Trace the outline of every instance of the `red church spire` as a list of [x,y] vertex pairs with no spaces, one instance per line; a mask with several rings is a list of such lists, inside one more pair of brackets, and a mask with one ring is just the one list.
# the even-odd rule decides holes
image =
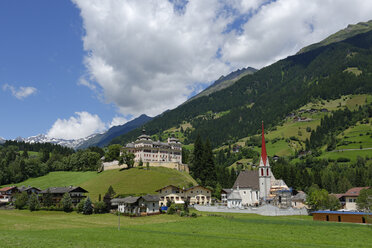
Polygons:
[[264,125],[262,120],[262,141],[261,158],[263,162],[263,163],[266,167],[267,158],[267,155],[265,142],[264,133]]

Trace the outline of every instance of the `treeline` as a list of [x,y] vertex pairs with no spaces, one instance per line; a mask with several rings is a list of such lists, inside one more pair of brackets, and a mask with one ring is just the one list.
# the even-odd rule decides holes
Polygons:
[[3,145],[5,147],[14,146],[18,148],[18,150],[23,151],[29,151],[40,152],[45,151],[50,153],[54,151],[55,152],[64,155],[70,155],[74,153],[74,149],[62,146],[57,144],[47,143],[27,143],[23,141],[19,141],[7,140],[6,141]]
[[323,145],[327,145],[327,150],[331,151],[335,149],[338,141],[336,136],[351,126],[356,124],[359,121],[365,120],[367,123],[372,114],[372,103],[364,106],[360,106],[357,110],[351,111],[347,108],[343,110],[338,110],[332,113],[332,115],[323,117],[319,126],[314,130],[311,133],[310,139],[306,141],[306,150],[316,149],[322,147]]
[[32,154],[27,150],[19,150],[24,145],[21,143],[13,143],[17,145],[10,145],[9,144],[0,147],[0,185],[16,183],[23,181],[31,177],[39,177],[53,171],[97,171],[101,166],[101,158],[102,156],[96,148],[89,148],[85,150],[80,150],[75,152],[56,145],[48,146],[49,145],[30,144],[22,148],[38,152],[36,155]]
[[344,193],[352,187],[357,187],[372,186],[372,157],[365,157],[367,158],[358,157],[357,162],[353,163],[346,163],[324,159],[318,159],[311,156],[292,165],[288,160],[281,158],[276,162],[270,162],[274,176],[279,179],[279,178],[284,180],[288,186],[298,190],[302,190],[307,191],[310,186],[315,185],[332,193]]

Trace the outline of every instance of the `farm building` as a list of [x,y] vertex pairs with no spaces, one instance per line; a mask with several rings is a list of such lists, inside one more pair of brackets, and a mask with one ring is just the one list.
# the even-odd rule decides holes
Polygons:
[[358,212],[338,211],[316,211],[312,213],[313,215],[313,220],[322,221],[344,222],[357,223],[367,223],[367,219],[372,217],[372,213]]
[[111,200],[112,205],[118,205],[118,211],[122,213],[131,214],[136,214],[140,215],[147,214],[154,214],[159,213],[159,200],[160,200],[158,195],[147,195],[143,196],[130,196],[123,198],[116,198]]

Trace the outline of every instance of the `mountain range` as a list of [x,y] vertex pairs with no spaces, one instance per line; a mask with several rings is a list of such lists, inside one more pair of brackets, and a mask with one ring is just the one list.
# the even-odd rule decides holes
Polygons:
[[[64,139],[52,138],[44,134],[40,134],[35,136],[28,137],[26,138],[18,137],[14,140],[21,142],[32,143],[30,144],[37,143],[50,143],[68,147],[75,149],[82,149],[87,148],[91,146],[97,146],[102,147],[108,144],[111,140],[117,136],[124,134],[136,128],[141,126],[147,122],[152,119],[152,118],[144,114],[122,125],[112,127],[104,133],[98,134],[93,134],[89,136],[84,138],[68,140]],[[5,139],[0,137],[0,144],[5,143]]]
[[[199,134],[204,138],[208,138],[215,147],[255,134],[259,131],[263,120],[267,129],[273,128],[282,122],[288,114],[315,99],[335,99],[348,94],[372,94],[372,27],[371,22],[354,24],[322,41],[317,45],[308,47],[297,54],[278,61],[251,74],[243,76],[232,85],[221,90],[192,99],[176,108],[156,117],[144,125],[148,134],[163,137],[171,131],[177,133],[177,137],[181,138],[184,144],[191,144]],[[133,140],[140,134],[140,129],[136,129],[112,140],[111,143],[124,144]]]

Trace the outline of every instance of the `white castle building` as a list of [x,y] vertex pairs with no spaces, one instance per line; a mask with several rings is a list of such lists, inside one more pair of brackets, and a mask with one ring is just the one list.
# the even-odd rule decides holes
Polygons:
[[149,135],[146,134],[144,129],[142,135],[140,135],[134,143],[128,143],[124,149],[125,150],[134,154],[135,156],[134,161],[137,162],[141,161],[145,163],[148,162],[166,162],[177,163],[182,164],[182,145],[177,138],[168,138],[168,143],[157,141],[153,141]]
[[[290,190],[283,180],[276,180],[271,171],[266,149],[264,134],[264,127],[262,122],[262,137],[261,156],[260,163],[257,170],[247,171],[241,171],[236,180],[232,189],[224,189],[223,192],[228,192],[227,195],[220,197],[226,199],[227,206],[230,208],[240,208],[248,206],[256,206],[265,203],[275,203],[276,205],[280,205],[283,197],[278,195],[282,192]],[[280,197],[280,200],[275,199]]]

